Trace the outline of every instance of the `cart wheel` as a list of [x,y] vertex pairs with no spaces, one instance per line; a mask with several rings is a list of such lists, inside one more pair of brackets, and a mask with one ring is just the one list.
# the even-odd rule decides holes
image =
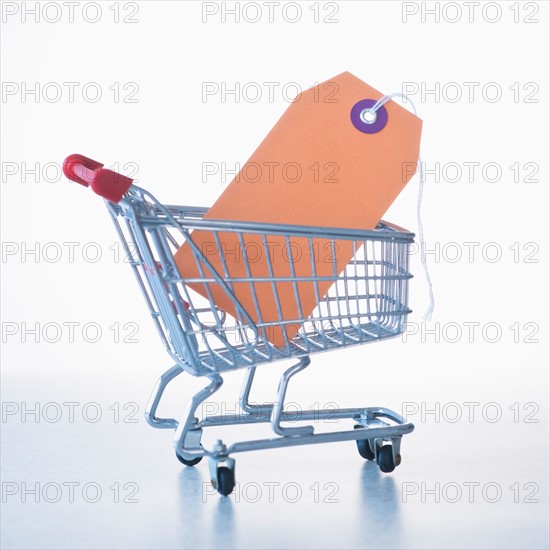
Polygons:
[[362,457],[367,460],[374,460],[375,456],[374,452],[373,452],[370,447],[369,441],[370,440],[366,439],[356,441],[357,445],[358,451],[361,456]]
[[378,453],[377,462],[379,467],[382,472],[387,473],[392,472],[395,468],[393,457],[393,452],[392,445],[385,445],[378,449]]
[[[356,440],[358,451],[360,456],[367,460],[375,460],[375,455],[371,448],[369,443],[367,439],[361,440]],[[355,425],[353,429],[362,429],[365,427],[361,425]]]
[[176,456],[179,461],[186,466],[192,467],[199,463],[202,459],[204,457],[199,457],[189,460],[186,459],[182,457],[176,452]]
[[235,486],[235,475],[233,470],[225,466],[220,466],[217,470],[217,484],[216,488],[219,493],[224,496],[230,495]]

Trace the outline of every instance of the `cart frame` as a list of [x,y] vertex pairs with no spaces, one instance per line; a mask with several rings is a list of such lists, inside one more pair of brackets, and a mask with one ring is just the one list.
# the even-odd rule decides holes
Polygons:
[[[404,331],[408,310],[408,247],[413,242],[414,234],[382,221],[374,231],[206,219],[207,208],[164,205],[129,179],[104,169],[102,164],[74,154],[65,161],[64,170],[69,178],[92,187],[105,201],[126,254],[163,344],[176,363],[157,380],[145,412],[146,421],[156,429],[174,429],[174,446],[177,458],[189,467],[208,457],[212,483],[223,496],[231,493],[235,485],[235,461],[230,455],[240,452],[309,444],[355,440],[361,456],[377,462],[383,472],[390,472],[401,463],[401,437],[413,431],[414,425],[392,410],[382,407],[371,407],[285,412],[285,398],[291,378],[308,366],[312,354],[399,336]],[[333,244],[344,239],[353,243],[354,258],[344,273],[338,273],[334,264],[331,291],[325,296],[317,296],[319,305],[313,314],[295,319],[302,327],[297,335],[278,348],[269,342],[265,328],[276,324],[253,319],[237,298],[232,286],[236,281],[228,271],[219,274],[193,240],[193,230],[210,230],[217,240],[222,233],[235,232],[243,245],[243,235],[260,234],[265,244],[267,235],[306,239],[312,259],[314,241],[321,238]],[[157,410],[167,386],[184,371],[194,376],[206,377],[209,383],[192,398],[180,420],[157,416]],[[239,401],[241,412],[229,415],[196,417],[198,407],[223,386],[223,373],[244,368],[246,373]],[[276,437],[236,442],[228,446],[218,439],[210,450],[200,444],[205,427],[270,423]],[[258,365],[285,359],[296,361],[281,375],[275,403],[253,404],[249,399]],[[210,293],[205,297],[193,292],[188,285],[192,282],[219,285],[234,303],[237,313],[231,321],[238,337],[237,343],[229,342],[228,315],[218,309]],[[201,270],[200,279],[191,281],[180,275],[172,255],[184,241],[188,243]],[[352,430],[315,433],[314,426],[302,422],[330,419],[354,421]],[[294,285],[298,309],[301,313],[297,284],[303,282],[318,285],[314,259],[309,277],[296,277],[290,260],[291,277],[283,280]],[[270,282],[275,292],[281,277],[254,277],[247,266],[248,277],[237,282],[250,284],[253,294],[255,283]],[[105,191],[108,185],[118,188],[118,192]],[[204,322],[203,315],[209,315],[209,323]],[[213,335],[216,347],[208,341]]]

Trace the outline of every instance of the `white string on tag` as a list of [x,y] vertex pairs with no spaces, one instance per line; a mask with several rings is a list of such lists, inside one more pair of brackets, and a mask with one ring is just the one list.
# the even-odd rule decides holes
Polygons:
[[[424,234],[421,216],[421,207],[423,195],[423,190],[425,178],[424,168],[422,162],[420,153],[418,159],[419,185],[417,207],[417,221],[421,260],[424,270],[426,281],[428,285],[429,301],[429,305],[423,317],[423,321],[430,321],[435,307],[435,300],[433,291],[433,287],[430,276],[426,259],[425,248]],[[416,108],[412,100],[406,95],[397,92],[391,94],[385,95],[381,98],[369,109],[364,109],[372,115],[369,120],[375,119],[377,110],[383,105],[395,97],[399,97],[409,103],[415,116],[417,116]],[[363,119],[363,112],[361,116]]]

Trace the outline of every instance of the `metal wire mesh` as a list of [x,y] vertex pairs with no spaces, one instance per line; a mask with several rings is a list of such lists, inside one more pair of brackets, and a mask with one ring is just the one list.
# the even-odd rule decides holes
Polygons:
[[[118,205],[108,203],[117,229],[162,340],[169,353],[189,372],[199,375],[251,366],[295,356],[301,356],[397,336],[403,331],[408,310],[408,247],[415,236],[382,223],[373,231],[320,228],[205,219],[206,208],[164,206],[144,190],[134,186]],[[287,271],[283,274],[275,270],[269,243],[275,242],[283,243],[290,252],[296,245],[309,261],[307,273],[297,271],[297,263],[292,253],[286,253]],[[182,276],[174,260],[174,255],[184,241],[193,250],[194,276]],[[238,245],[229,252],[239,255],[242,266],[237,275],[230,270],[225,245],[228,234]],[[338,269],[336,249],[343,243],[352,249],[353,258],[342,271]],[[212,237],[208,251],[193,241],[193,231],[208,231]],[[268,292],[277,312],[276,319],[264,319],[262,305]],[[314,294],[316,306],[311,314],[303,313],[302,302],[305,291]],[[221,310],[216,295],[220,290],[232,305],[231,314]],[[253,307],[244,308],[239,299],[245,287]],[[252,251],[262,256],[261,276],[252,260]],[[279,335],[279,345],[272,344],[274,331]],[[289,300],[292,304],[293,317],[288,318]],[[255,242],[254,250],[248,245]]]

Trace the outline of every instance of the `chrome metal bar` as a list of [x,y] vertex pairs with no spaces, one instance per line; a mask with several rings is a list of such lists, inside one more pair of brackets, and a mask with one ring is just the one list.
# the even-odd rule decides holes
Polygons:
[[250,367],[246,373],[242,388],[239,402],[242,410],[246,413],[248,413],[253,416],[261,415],[261,417],[265,416],[266,420],[264,421],[269,421],[273,407],[273,404],[251,404],[249,400],[251,388],[255,374],[256,367]]
[[292,435],[297,436],[312,434],[314,430],[313,426],[285,427],[281,426],[281,422],[282,418],[287,387],[291,377],[306,368],[310,363],[310,358],[306,356],[301,358],[299,362],[285,371],[280,380],[277,400],[274,404],[271,413],[271,422],[273,431],[282,436]]
[[[177,427],[174,437],[174,446],[176,453],[185,459],[190,460],[194,458],[200,457],[206,454],[201,448],[200,445],[186,446],[186,441],[188,436],[194,430],[199,430],[198,421],[195,417],[195,413],[199,405],[206,399],[217,391],[223,385],[223,380],[221,376],[215,374],[209,376],[210,384],[194,395],[187,407]],[[191,437],[195,444],[197,438]]]
[[[329,410],[298,410],[291,412],[283,412],[280,418],[281,422],[289,422],[312,421],[317,422],[325,420],[331,420],[352,419],[365,427],[374,426],[379,418],[387,418],[395,422],[404,424],[405,422],[400,422],[396,419],[402,418],[396,413],[388,409],[377,407],[366,407],[364,408],[349,408]],[[247,412],[214,416],[209,416],[199,421],[198,426],[202,428],[217,426],[243,424],[267,423],[271,421],[271,413],[261,408],[271,406],[266,404]],[[357,439],[362,439],[359,433]]]
[[176,377],[183,372],[181,365],[177,364],[165,372],[157,381],[145,410],[145,418],[148,424],[155,428],[164,429],[176,429],[178,426],[178,421],[172,418],[160,418],[155,415],[166,386]]
[[373,439],[377,438],[386,439],[392,439],[410,433],[414,430],[414,426],[411,422],[402,425],[377,428],[369,428],[358,430],[344,431],[329,433],[308,434],[292,437],[285,437],[239,442],[235,443],[227,448],[227,455],[239,452],[244,452],[274,448],[279,448],[311,444],[315,444],[363,439]]

